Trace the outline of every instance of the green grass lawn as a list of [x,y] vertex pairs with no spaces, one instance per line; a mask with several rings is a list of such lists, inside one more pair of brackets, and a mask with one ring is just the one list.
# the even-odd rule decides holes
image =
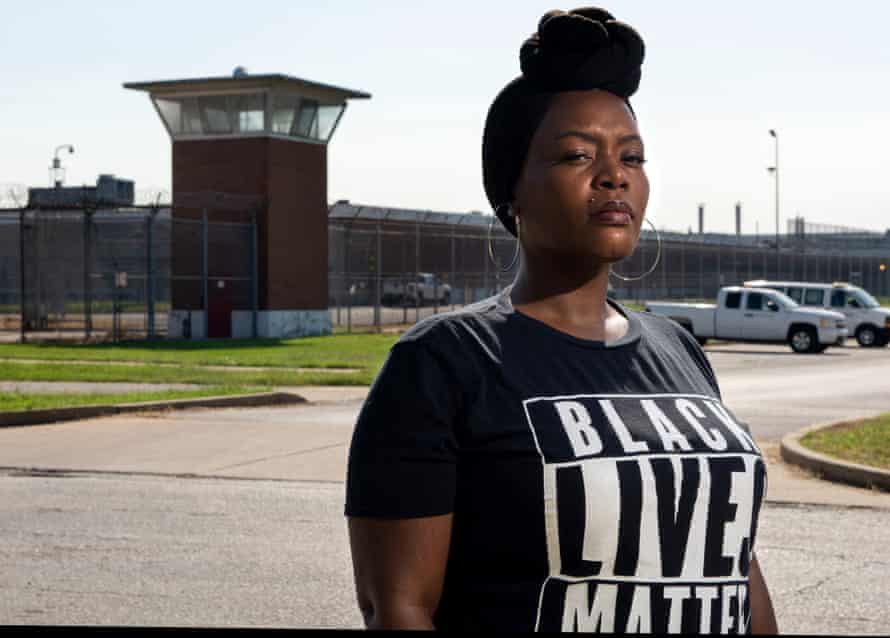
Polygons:
[[170,363],[186,366],[208,365],[282,367],[378,369],[397,337],[392,334],[340,334],[336,335],[295,339],[275,339],[198,341],[170,340],[133,342],[118,344],[0,344],[0,359],[35,359],[51,361],[69,360],[96,361],[121,361],[151,363]]
[[800,440],[804,446],[818,452],[852,462],[884,469],[890,469],[890,412],[876,418],[852,423],[806,435]]
[[22,411],[92,405],[112,405],[128,403],[196,398],[211,396],[228,396],[262,391],[261,388],[226,386],[213,386],[205,389],[195,390],[183,390],[155,391],[120,394],[30,394],[16,392],[0,393],[0,412]]
[[[22,344],[0,345],[0,356],[8,359],[0,362],[0,380],[15,381],[188,383],[206,386],[195,390],[163,390],[121,394],[50,394],[0,393],[0,411],[28,410],[67,406],[128,403],[145,401],[239,394],[267,390],[274,386],[323,385],[370,385],[396,336],[348,335],[344,337],[333,337],[280,341],[275,340],[228,342],[145,342],[111,345],[52,345]],[[94,362],[111,361],[133,362],[138,365],[100,365],[96,363],[64,363],[77,360]],[[226,370],[209,370],[198,366],[202,364],[228,366]],[[246,370],[238,366],[271,366],[265,370]],[[317,370],[297,371],[288,367],[317,367]],[[15,358],[43,360],[39,363],[16,361]],[[358,369],[347,373],[337,369],[345,367]],[[176,365],[152,365],[157,362]]]
[[51,362],[39,363],[23,363],[11,361],[0,362],[0,380],[7,381],[120,382],[159,383],[189,383],[214,386],[223,385],[267,387],[273,386],[326,385],[370,385],[379,367],[368,366],[356,372],[308,371],[298,371],[269,369],[260,371],[231,369],[231,371],[213,370],[190,366],[175,367],[146,365],[119,365],[71,364]]

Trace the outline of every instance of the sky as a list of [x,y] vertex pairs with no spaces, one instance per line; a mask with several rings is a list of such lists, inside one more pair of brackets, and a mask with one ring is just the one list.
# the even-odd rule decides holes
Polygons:
[[[486,111],[499,89],[519,73],[518,48],[547,9],[575,7],[533,0],[471,2],[299,1],[119,3],[86,0],[79,2],[8,3],[0,17],[0,59],[4,60],[0,98],[0,204],[9,205],[8,191],[16,185],[47,186],[55,147],[73,143],[76,153],[62,156],[69,184],[93,184],[101,172],[134,179],[140,195],[171,188],[171,142],[145,93],[122,89],[123,82],[229,75],[237,65],[253,73],[279,73],[369,92],[373,99],[351,101],[328,149],[328,200],[454,212],[489,211],[481,180],[481,137]],[[775,143],[768,129],[780,135],[780,223],[797,214],[811,222],[882,231],[890,227],[890,186],[884,159],[890,142],[890,50],[886,38],[890,4],[882,0],[717,2],[701,0],[603,0],[603,6],[641,32],[647,47],[640,90],[632,100],[644,136],[652,194],[647,214],[659,228],[684,231],[697,225],[697,205],[705,204],[705,231],[734,232],[735,202],[742,202],[744,233],[775,233],[774,180],[766,168],[774,163]]]

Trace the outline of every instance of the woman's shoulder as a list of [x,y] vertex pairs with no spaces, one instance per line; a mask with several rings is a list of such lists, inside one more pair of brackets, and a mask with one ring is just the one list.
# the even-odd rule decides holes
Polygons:
[[647,311],[641,311],[630,309],[625,307],[625,311],[629,314],[633,314],[639,321],[644,330],[650,333],[656,333],[678,339],[685,342],[687,337],[694,343],[696,342],[683,327],[675,321],[667,317]]
[[467,347],[490,346],[498,342],[498,331],[506,320],[510,307],[504,303],[503,293],[452,310],[436,314],[422,319],[402,334],[396,344],[411,344],[436,350],[444,348],[452,354],[455,348],[462,349]]
[[633,313],[640,323],[642,332],[646,337],[645,342],[659,351],[681,356],[673,358],[679,361],[690,361],[704,374],[715,393],[720,396],[719,386],[715,373],[705,351],[692,334],[688,330],[672,319],[649,312],[626,309],[627,313]]

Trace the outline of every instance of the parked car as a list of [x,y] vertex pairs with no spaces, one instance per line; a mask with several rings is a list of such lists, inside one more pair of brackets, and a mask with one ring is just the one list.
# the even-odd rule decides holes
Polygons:
[[804,307],[815,307],[828,309],[840,312],[845,316],[849,332],[855,336],[860,346],[867,347],[884,347],[890,343],[890,309],[882,308],[876,299],[863,289],[845,282],[823,283],[785,282],[761,280],[745,281],[745,287],[768,288],[782,292]]
[[804,308],[782,293],[769,289],[758,289],[736,286],[728,286],[720,289],[716,304],[694,304],[647,302],[644,306],[646,311],[665,316],[675,321],[685,328],[703,345],[710,338],[735,341],[779,343],[788,343],[793,351],[799,353],[815,353],[822,352],[831,345],[843,343],[848,335],[844,316],[840,313],[822,309]]
[[444,305],[451,304],[452,288],[448,283],[442,283],[440,279],[431,273],[418,273],[412,281],[388,280],[383,283],[383,289],[380,302],[386,305],[395,305],[399,304],[414,305],[437,302]]

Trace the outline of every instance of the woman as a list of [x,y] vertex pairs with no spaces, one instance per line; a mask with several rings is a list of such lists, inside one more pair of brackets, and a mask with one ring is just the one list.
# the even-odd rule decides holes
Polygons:
[[627,98],[637,90],[643,54],[641,37],[603,10],[591,8],[546,14],[520,52],[522,75],[502,89],[489,111],[482,145],[485,190],[498,216],[521,245],[521,264],[514,284],[496,297],[418,323],[395,344],[361,411],[350,450],[346,503],[359,605],[370,628],[408,628],[720,633],[776,630],[771,602],[752,549],[765,485],[764,464],[749,432],[723,407],[713,371],[698,344],[678,325],[658,317],[630,311],[606,298],[611,265],[631,255],[637,243],[649,195],[642,139]]

